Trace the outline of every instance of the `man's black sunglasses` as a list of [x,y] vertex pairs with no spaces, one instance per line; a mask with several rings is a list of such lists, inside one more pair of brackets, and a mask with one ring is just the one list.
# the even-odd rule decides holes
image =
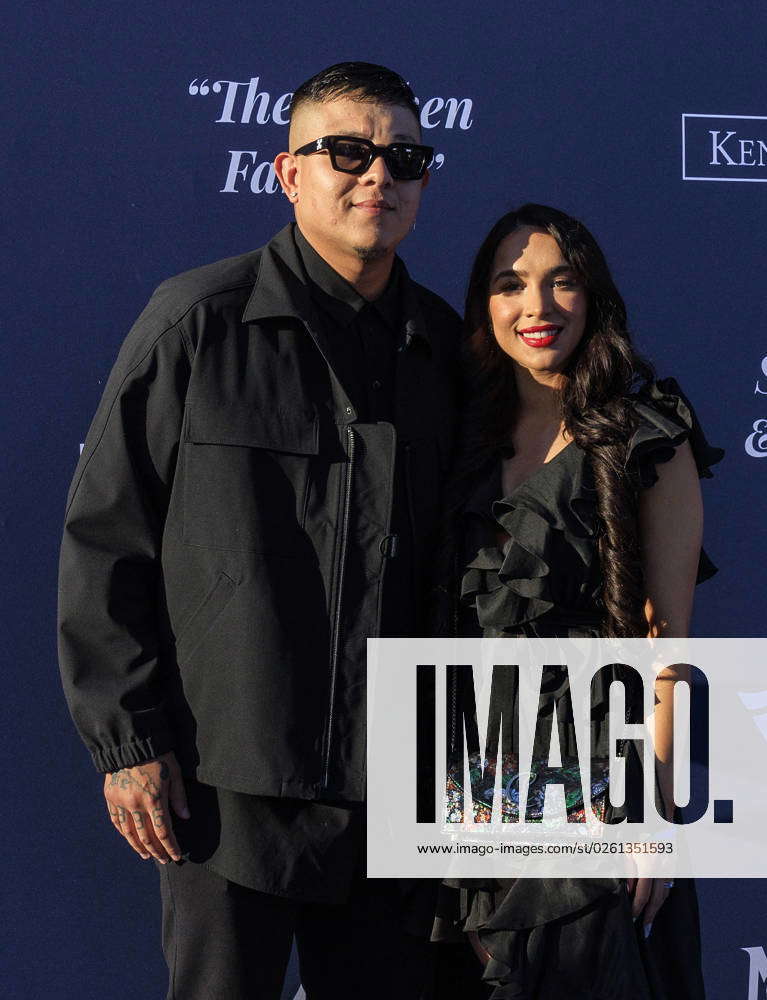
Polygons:
[[393,179],[398,180],[416,180],[422,178],[433,156],[433,147],[401,142],[392,143],[386,146],[378,145],[366,139],[340,135],[329,135],[317,139],[297,149],[293,155],[305,155],[324,150],[328,150],[333,170],[358,175],[366,172],[377,156],[382,156]]

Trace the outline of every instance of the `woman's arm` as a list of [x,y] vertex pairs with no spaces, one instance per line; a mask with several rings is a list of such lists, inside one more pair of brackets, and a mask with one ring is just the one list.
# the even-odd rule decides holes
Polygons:
[[[646,593],[645,611],[649,637],[686,637],[689,630],[703,528],[703,509],[697,470],[689,443],[685,442],[679,447],[671,461],[657,465],[658,481],[639,496],[639,528]],[[659,784],[668,816],[673,808],[673,716],[674,680],[689,680],[689,669],[681,665],[667,668],[656,677],[656,700],[654,716],[654,740]],[[649,935],[653,919],[669,891],[662,879],[639,879],[635,887],[631,879],[630,888],[634,890],[633,911],[635,918],[642,914],[645,936]]]
[[[658,481],[639,497],[639,525],[646,592],[645,610],[649,635],[655,637],[685,637],[689,631],[703,526],[703,510],[697,471],[690,446],[686,441],[677,450],[672,460],[657,467]],[[689,671],[683,666],[666,668],[656,679],[656,701],[654,718],[656,754],[659,762],[659,780],[667,811],[673,807],[673,762],[672,753],[674,680],[689,680]]]
[[703,510],[698,474],[689,443],[684,441],[670,461],[657,466],[658,480],[653,486],[641,493],[639,503],[639,526],[647,599],[645,609],[648,622],[648,632],[651,636],[684,637],[688,634],[703,528]]

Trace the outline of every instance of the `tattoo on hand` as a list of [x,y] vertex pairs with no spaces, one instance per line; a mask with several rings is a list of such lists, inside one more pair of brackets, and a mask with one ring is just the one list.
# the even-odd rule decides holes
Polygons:
[[[110,787],[118,787],[126,791],[135,785],[155,803],[161,801],[161,785],[145,770],[138,765],[135,769],[144,781],[140,780],[132,773],[132,769],[122,769],[111,774]],[[160,782],[168,779],[170,775],[170,769],[167,761],[162,761],[160,769]]]
[[150,775],[140,767],[137,767],[138,772],[145,780],[143,786],[138,780],[134,779],[141,789],[146,794],[155,802],[159,801],[161,797],[161,789]]

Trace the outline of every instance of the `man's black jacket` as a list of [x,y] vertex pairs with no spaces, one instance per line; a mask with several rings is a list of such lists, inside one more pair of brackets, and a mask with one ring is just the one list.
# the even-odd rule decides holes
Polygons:
[[[423,601],[438,520],[441,485],[451,449],[458,318],[449,305],[405,276],[403,292],[404,327],[396,374],[395,424],[362,422],[334,372],[297,259],[290,226],[262,249],[177,276],[159,286],[122,347],[89,433],[70,489],[60,567],[59,641],[62,676],[73,719],[102,772],[134,765],[174,749],[184,771],[206,783],[253,794],[361,801],[365,783],[365,638],[377,634],[385,566],[397,548],[390,531],[394,458],[404,462],[417,591]],[[354,621],[345,612],[344,574],[352,551],[365,586],[354,598]]]

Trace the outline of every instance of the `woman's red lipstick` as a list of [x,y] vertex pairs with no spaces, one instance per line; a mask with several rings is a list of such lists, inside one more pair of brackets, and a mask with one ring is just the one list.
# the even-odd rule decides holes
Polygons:
[[555,340],[562,328],[551,324],[543,324],[545,325],[533,326],[518,331],[518,334],[526,345],[537,348],[550,346]]

